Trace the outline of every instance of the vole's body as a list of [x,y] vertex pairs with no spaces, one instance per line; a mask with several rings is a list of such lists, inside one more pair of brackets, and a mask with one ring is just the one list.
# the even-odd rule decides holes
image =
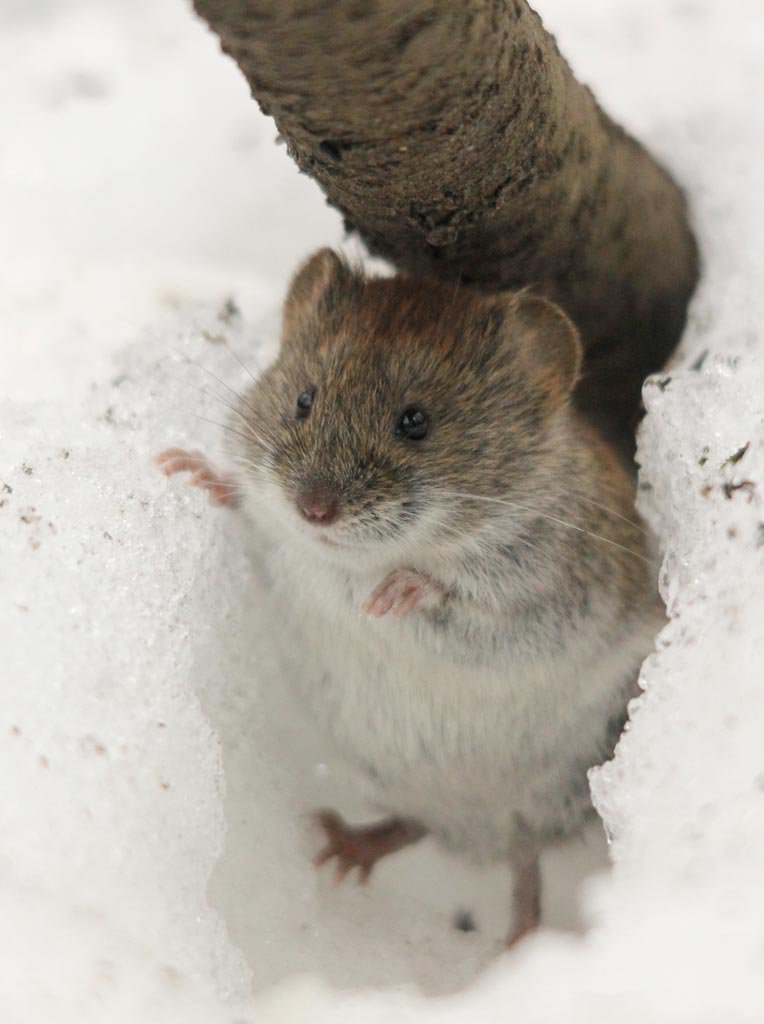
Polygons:
[[[569,398],[578,374],[580,351],[574,328],[557,308],[529,295],[486,297],[432,282],[402,279],[364,281],[326,251],[316,256],[298,273],[286,304],[281,354],[246,397],[237,413],[236,455],[245,505],[263,531],[275,581],[299,636],[302,693],[314,716],[368,780],[376,803],[400,821],[418,823],[382,853],[429,831],[447,846],[476,860],[506,859],[526,873],[542,847],[579,829],[590,807],[586,771],[611,752],[638,669],[658,628],[659,610],[644,530],[634,521],[632,480],[611,452],[573,411]],[[365,868],[361,857],[327,818],[332,854]],[[533,923],[532,897],[521,930]]]
[[[516,537],[516,510],[496,506],[500,517],[485,532],[446,543],[413,545],[404,554],[338,564],[333,552],[311,552],[312,538],[284,540],[282,511],[264,509],[258,485],[248,480],[249,502],[268,534],[272,575],[300,635],[300,689],[313,717],[347,757],[368,779],[371,798],[381,810],[416,820],[451,849],[476,860],[515,859],[576,831],[591,810],[586,771],[609,755],[620,730],[639,667],[656,634],[656,609],[646,586],[624,585],[624,562],[634,557],[553,521],[532,522]],[[378,583],[402,563],[443,582],[450,594],[444,605],[399,618],[369,619],[360,610]],[[595,506],[580,504],[566,492],[564,500],[542,504],[549,514],[601,534],[603,521]],[[586,449],[569,454],[559,449],[559,470],[573,486],[581,486],[581,472],[602,472]],[[634,544],[633,532],[626,527],[615,532]],[[646,567],[639,562],[628,574],[638,578]]]

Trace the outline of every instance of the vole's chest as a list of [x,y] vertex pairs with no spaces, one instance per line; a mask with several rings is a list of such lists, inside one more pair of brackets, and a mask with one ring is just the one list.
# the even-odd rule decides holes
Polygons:
[[528,830],[547,837],[577,826],[588,805],[585,771],[604,755],[609,720],[621,710],[634,664],[629,644],[581,657],[582,639],[577,631],[572,641],[560,630],[544,650],[515,638],[509,619],[505,638],[497,615],[494,635],[470,632],[469,624],[440,623],[417,612],[406,618],[369,619],[360,609],[376,581],[354,580],[313,568],[308,579],[295,576],[292,565],[274,566],[274,580],[282,599],[279,614],[290,621],[288,657],[293,659],[292,675],[312,719],[372,784],[373,797],[384,810],[419,820],[451,847],[484,857],[503,855],[513,832]]
[[328,616],[328,601],[322,613],[303,616],[301,629],[314,659],[309,671],[302,674],[298,683],[315,719],[352,761],[378,782],[388,782],[428,763],[434,771],[450,774],[455,763],[493,763],[505,744],[512,717],[522,702],[523,686],[513,687],[507,676],[485,667],[478,670],[453,662],[423,642],[421,630],[408,628],[410,624],[392,618],[376,621],[361,618],[357,612],[338,622]]
[[455,760],[464,765],[492,765],[511,756],[521,760],[539,740],[534,724],[552,705],[549,689],[550,673],[546,664],[533,667],[520,654],[509,662],[506,655],[491,657],[475,645],[474,655],[453,637],[455,628],[419,612],[403,619],[389,615],[373,620],[360,611],[375,582],[328,572],[317,572],[306,586],[291,595],[293,615],[309,658],[303,662],[298,683],[314,717],[360,765],[373,774],[405,771],[428,761],[434,770],[452,768]]

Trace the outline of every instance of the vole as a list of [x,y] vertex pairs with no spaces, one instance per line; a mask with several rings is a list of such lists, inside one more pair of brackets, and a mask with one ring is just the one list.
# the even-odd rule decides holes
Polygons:
[[506,861],[514,870],[514,923],[508,940],[511,945],[538,923],[540,898],[539,851],[580,830],[591,810],[586,771],[609,755],[622,725],[640,664],[651,648],[662,618],[647,535],[633,508],[635,482],[613,452],[574,409],[570,399],[581,369],[581,345],[574,325],[557,306],[528,292],[485,295],[432,280],[401,277],[367,279],[330,250],[321,250],[300,267],[287,294],[279,356],[242,399],[236,411],[231,454],[238,468],[234,480],[218,475],[199,453],[172,450],[159,457],[166,474],[190,470],[219,504],[239,500],[264,537],[276,581],[286,595],[304,654],[301,691],[314,717],[368,780],[374,803],[389,816],[375,826],[353,828],[330,810],[317,815],[327,839],[316,863],[336,859],[340,878],[355,867],[365,882],[377,859],[427,835],[474,861]]

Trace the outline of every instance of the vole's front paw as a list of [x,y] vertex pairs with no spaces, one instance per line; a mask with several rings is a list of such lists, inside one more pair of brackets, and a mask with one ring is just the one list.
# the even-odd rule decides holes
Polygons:
[[403,617],[418,609],[435,607],[443,601],[446,595],[446,589],[439,583],[427,574],[407,569],[401,569],[391,573],[377,586],[363,606],[363,610],[371,617],[382,617],[390,612],[397,617]]
[[239,489],[234,478],[218,473],[201,452],[197,451],[190,452],[180,449],[170,449],[161,453],[156,460],[166,476],[170,476],[180,472],[192,473],[190,485],[208,490],[211,504],[221,506],[235,506],[238,502]]

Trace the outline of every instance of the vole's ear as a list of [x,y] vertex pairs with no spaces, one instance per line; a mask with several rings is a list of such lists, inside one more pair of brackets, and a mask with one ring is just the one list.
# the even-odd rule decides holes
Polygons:
[[303,327],[321,304],[331,306],[334,294],[355,277],[353,273],[338,255],[329,248],[323,248],[312,255],[301,265],[293,277],[285,300],[283,312],[283,338],[286,339]]
[[529,293],[521,293],[508,300],[507,325],[518,348],[516,353],[531,375],[555,404],[562,402],[570,395],[580,375],[582,363],[582,347],[577,329],[567,315],[554,303]]

